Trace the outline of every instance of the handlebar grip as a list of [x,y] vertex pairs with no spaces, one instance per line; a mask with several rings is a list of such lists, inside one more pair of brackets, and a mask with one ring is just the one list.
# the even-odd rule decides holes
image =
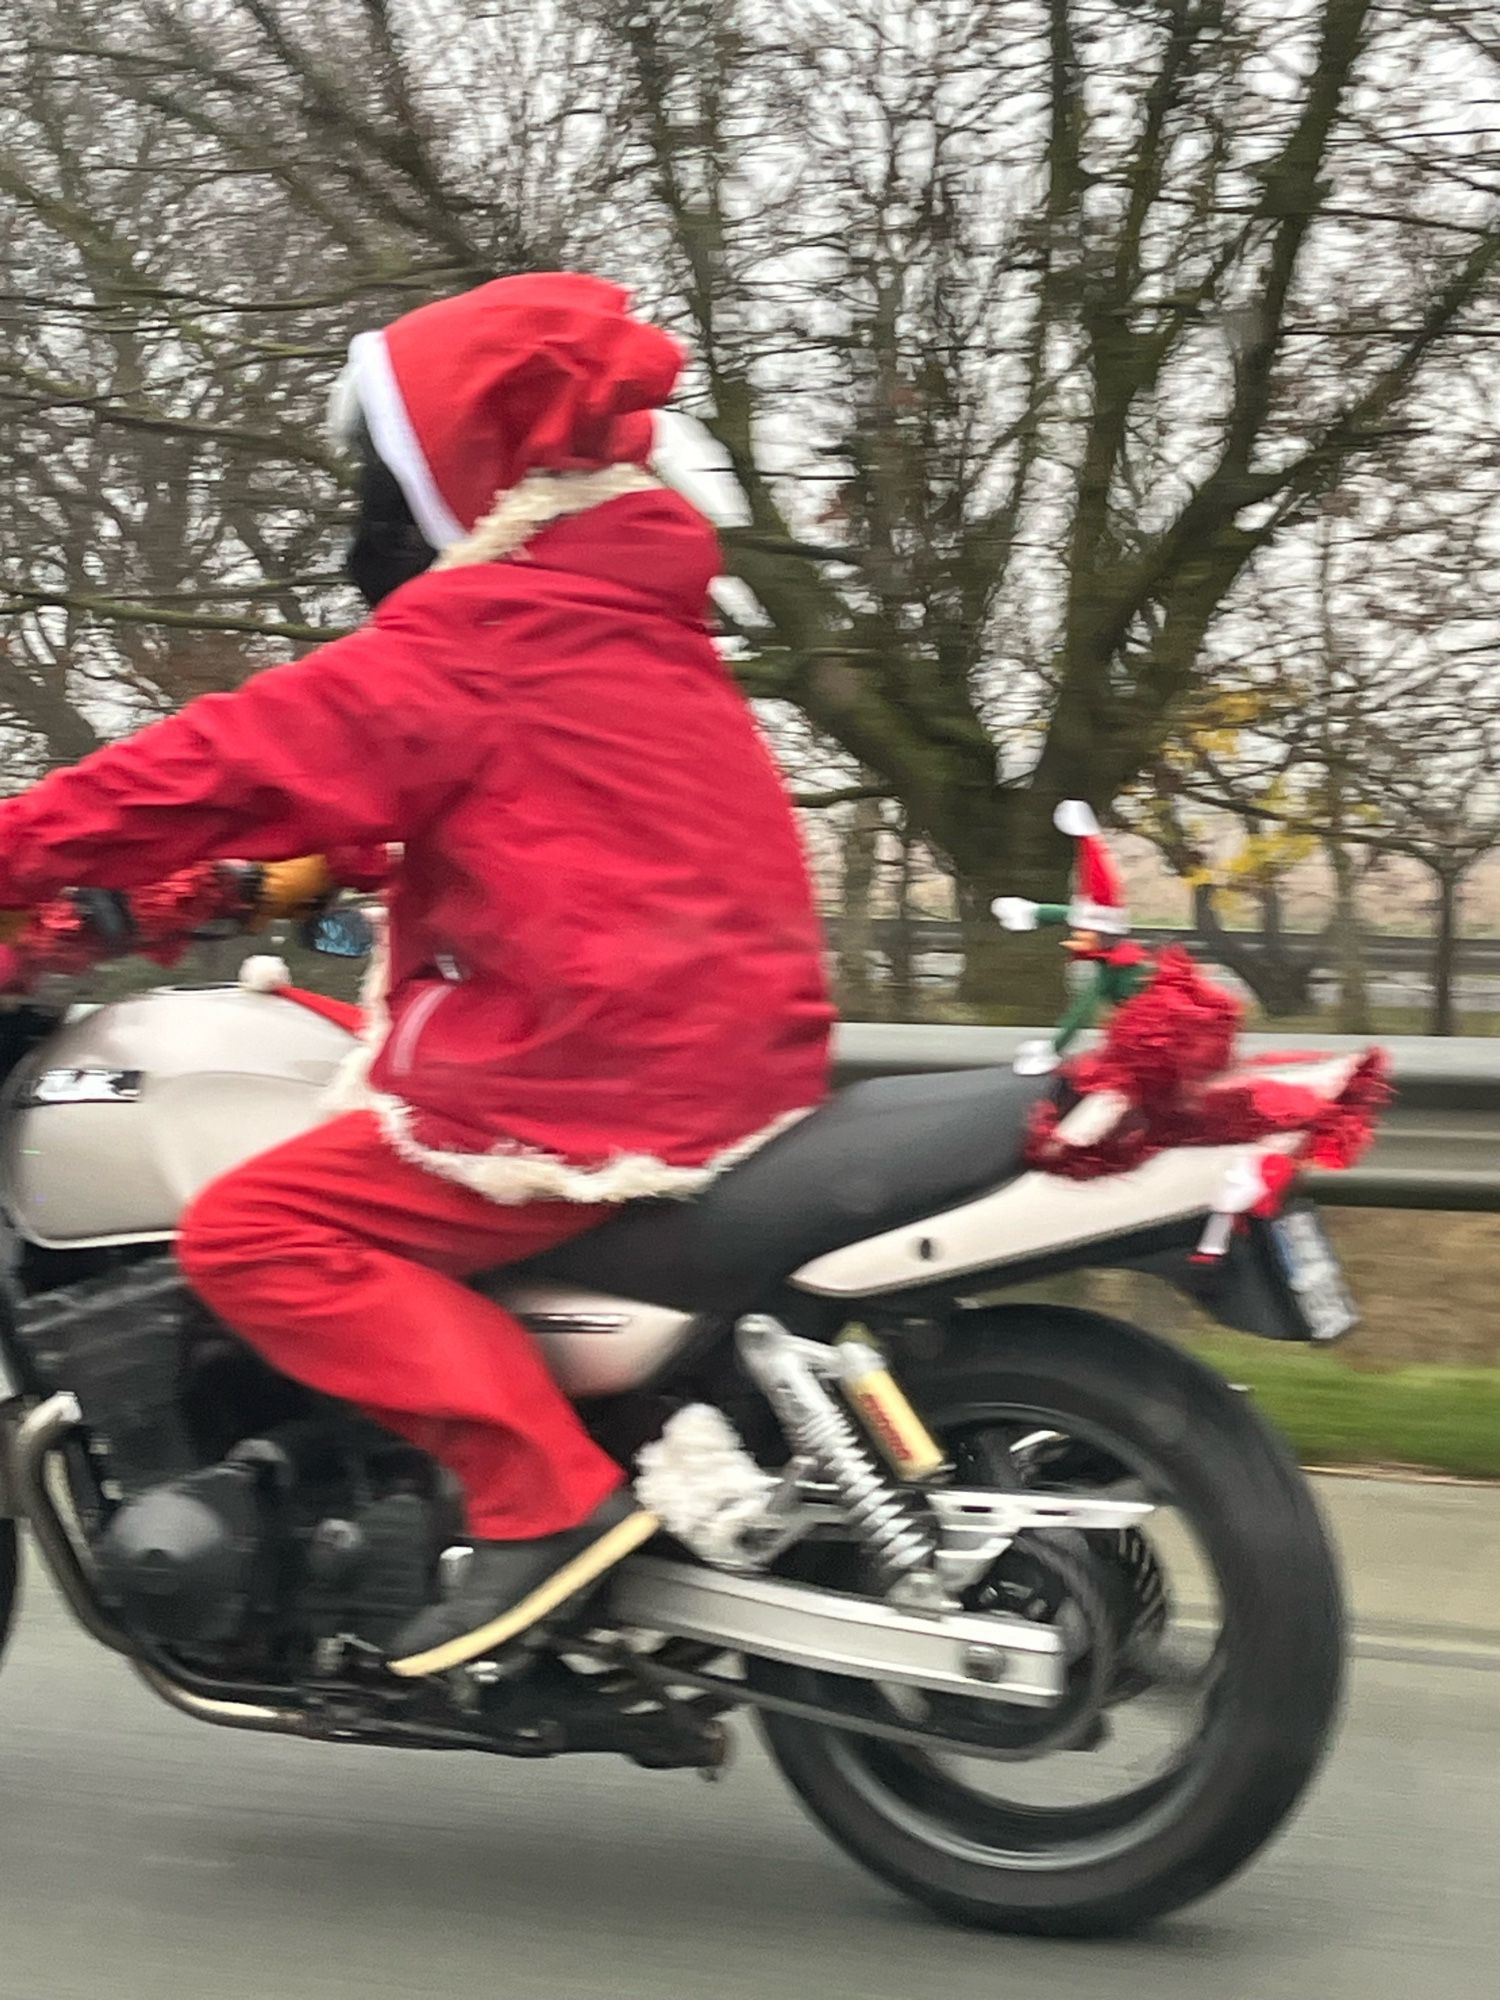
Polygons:
[[338,886],[325,858],[315,855],[265,865],[262,870],[254,926],[258,929],[279,918],[307,912],[325,900]]
[[129,951],[136,940],[137,932],[128,900],[124,894],[112,890],[78,889],[73,892],[73,900],[94,934],[111,954],[122,954]]

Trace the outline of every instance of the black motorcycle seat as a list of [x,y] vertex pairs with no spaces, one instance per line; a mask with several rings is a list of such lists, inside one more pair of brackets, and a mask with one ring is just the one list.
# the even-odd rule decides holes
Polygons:
[[1019,1172],[1030,1111],[1053,1088],[1054,1078],[1018,1076],[1007,1068],[880,1079],[850,1086],[689,1200],[643,1201],[557,1250],[494,1276],[495,1287],[521,1279],[562,1283],[689,1312],[738,1313],[815,1257],[933,1215],[1001,1185]]

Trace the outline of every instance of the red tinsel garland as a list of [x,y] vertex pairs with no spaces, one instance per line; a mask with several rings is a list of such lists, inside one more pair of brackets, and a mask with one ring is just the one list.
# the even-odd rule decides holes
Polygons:
[[73,895],[61,896],[33,911],[6,948],[3,970],[7,986],[25,985],[46,974],[75,974],[125,950],[147,956],[166,966],[176,962],[202,927],[220,922],[238,928],[254,914],[257,872],[230,862],[196,865],[120,899],[122,936],[105,935],[87,899]]
[[1054,1103],[1042,1104],[1033,1115],[1026,1157],[1030,1166],[1063,1178],[1086,1179],[1132,1170],[1163,1151],[1179,1147],[1240,1145],[1291,1133],[1301,1134],[1297,1156],[1323,1168],[1352,1165],[1369,1144],[1380,1108],[1390,1099],[1385,1052],[1373,1048],[1360,1059],[1336,1098],[1280,1079],[1231,1069],[1241,1008],[1233,996],[1207,981],[1187,953],[1174,947],[1161,955],[1153,981],[1114,1013],[1100,1049],[1065,1066],[1064,1079],[1080,1094],[1112,1092],[1126,1101],[1117,1123],[1097,1140],[1075,1145],[1058,1136],[1062,1113]]
[[[262,871],[252,863],[217,861],[189,867],[157,883],[137,888],[115,898],[118,929],[100,921],[99,905],[83,894],[63,894],[29,913],[19,931],[0,950],[0,991],[23,991],[48,974],[74,975],[126,952],[141,955],[167,967],[177,962],[198,937],[253,930],[261,891]],[[380,886],[390,873],[389,850],[382,845],[341,848],[324,857],[331,877],[342,886],[364,890]]]
[[133,950],[167,965],[174,963],[198,931],[210,924],[228,923],[238,928],[254,914],[258,891],[258,873],[254,869],[226,863],[209,863],[185,870],[160,883],[129,892],[129,908],[135,934]]

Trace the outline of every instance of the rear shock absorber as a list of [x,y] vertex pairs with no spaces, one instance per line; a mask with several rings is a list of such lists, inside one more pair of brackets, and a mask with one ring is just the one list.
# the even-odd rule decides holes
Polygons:
[[811,1462],[816,1475],[832,1487],[850,1528],[871,1555],[887,1586],[910,1585],[916,1578],[931,1574],[938,1538],[936,1524],[916,1497],[894,1486],[879,1469],[849,1416],[823,1382],[823,1371],[839,1372],[839,1359],[814,1343],[803,1341],[766,1315],[742,1319],[737,1329],[737,1347],[744,1364],[773,1409],[794,1451]]

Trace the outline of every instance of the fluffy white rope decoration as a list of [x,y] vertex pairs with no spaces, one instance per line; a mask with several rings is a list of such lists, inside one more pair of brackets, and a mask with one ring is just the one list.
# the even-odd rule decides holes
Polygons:
[[644,1446],[638,1455],[635,1491],[642,1504],[657,1515],[669,1532],[706,1561],[729,1567],[747,1567],[740,1537],[745,1527],[762,1520],[769,1495],[779,1481],[756,1464],[729,1421],[714,1407],[697,1403],[681,1409],[668,1420],[659,1439]]

